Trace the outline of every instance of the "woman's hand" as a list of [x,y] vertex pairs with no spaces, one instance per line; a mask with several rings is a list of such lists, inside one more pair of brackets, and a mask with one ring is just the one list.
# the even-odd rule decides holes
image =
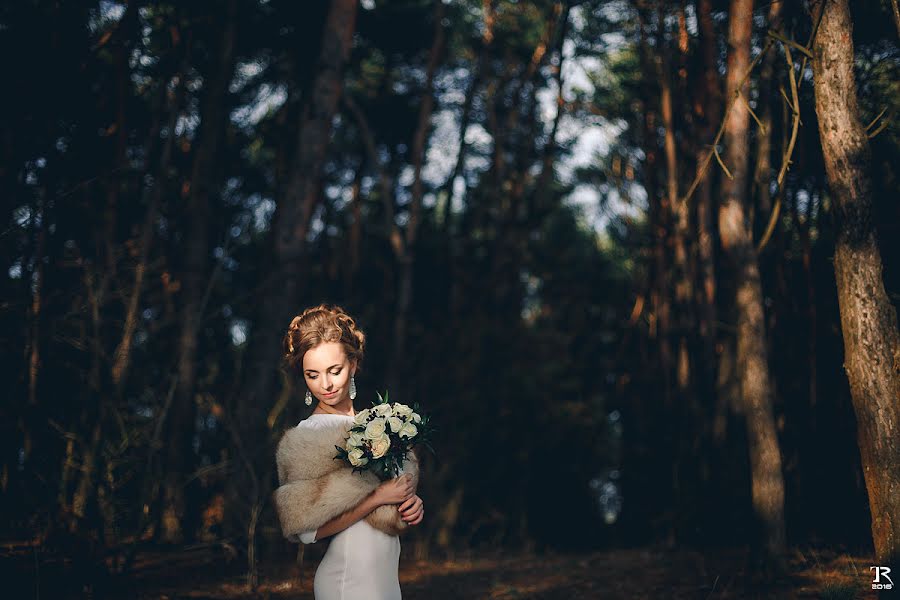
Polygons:
[[422,499],[417,495],[413,495],[398,507],[402,519],[410,525],[417,525],[422,521],[424,514],[424,504]]
[[409,474],[404,474],[400,476],[381,483],[375,491],[375,498],[379,505],[390,504],[399,504],[404,502],[414,496],[415,490],[413,485],[412,478]]

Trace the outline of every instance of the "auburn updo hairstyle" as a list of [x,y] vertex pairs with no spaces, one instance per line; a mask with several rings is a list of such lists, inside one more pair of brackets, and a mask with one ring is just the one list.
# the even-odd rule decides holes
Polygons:
[[283,361],[286,372],[303,380],[303,357],[307,351],[325,342],[340,342],[349,360],[356,362],[358,373],[364,355],[365,343],[365,335],[352,317],[348,315],[342,307],[336,305],[321,304],[308,308],[293,318],[283,339]]

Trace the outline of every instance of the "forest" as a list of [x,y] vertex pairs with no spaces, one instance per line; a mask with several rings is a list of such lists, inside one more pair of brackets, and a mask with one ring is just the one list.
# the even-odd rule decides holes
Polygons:
[[293,316],[321,302],[346,308],[366,333],[367,351],[356,379],[358,411],[389,389],[392,400],[418,403],[435,424],[434,451],[420,453],[424,521],[402,537],[400,579],[407,598],[871,598],[882,566],[900,583],[900,17],[897,0],[221,0],[217,2],[25,0],[0,4],[0,46],[6,82],[0,126],[0,201],[4,213],[0,360],[11,384],[0,407],[1,570],[20,598],[313,598],[312,577],[327,544],[295,545],[284,539],[273,505],[276,445],[284,432],[309,415],[304,384],[284,372],[282,339]]

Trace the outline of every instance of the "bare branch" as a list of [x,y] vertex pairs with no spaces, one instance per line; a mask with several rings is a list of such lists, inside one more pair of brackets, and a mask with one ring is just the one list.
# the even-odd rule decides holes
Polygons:
[[763,133],[767,132],[765,126],[758,117],[750,105],[748,100],[744,95],[739,93],[740,98],[744,101],[744,103],[750,114],[753,118]]
[[767,244],[774,232],[780,213],[782,202],[782,195],[780,192],[776,197],[770,217],[763,235],[757,245],[757,253]]
[[877,129],[867,135],[868,139],[872,139],[885,129],[888,124],[889,120],[885,119]]
[[782,165],[777,178],[777,183],[780,189],[790,163],[790,158],[793,152],[797,139],[800,121],[800,110],[798,86],[794,69],[794,65],[790,51],[790,47],[786,45],[784,48],[786,61],[788,65],[788,76],[790,85],[792,100],[793,121],[790,140],[782,158]]
[[877,121],[883,116],[887,109],[887,107],[886,107],[881,110],[881,111],[865,128],[866,131],[870,130]]
[[713,149],[713,153],[719,164],[729,179],[733,179],[733,176],[724,163],[717,149],[714,145]]
[[809,58],[813,58],[811,51],[806,47],[802,46],[796,42],[792,40],[785,37],[774,30],[770,30],[766,33],[770,36],[783,43],[784,45],[792,47],[801,52]]

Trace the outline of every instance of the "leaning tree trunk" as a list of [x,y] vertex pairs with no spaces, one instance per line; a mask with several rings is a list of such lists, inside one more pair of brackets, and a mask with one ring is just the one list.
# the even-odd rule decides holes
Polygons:
[[[781,459],[773,411],[760,274],[748,216],[749,206],[747,195],[749,171],[749,114],[746,103],[737,98],[728,114],[724,138],[726,148],[725,161],[734,176],[723,180],[719,224],[722,245],[735,266],[737,323],[737,363],[740,381],[742,413],[746,423],[751,473],[753,509],[761,527],[761,549],[770,565],[780,567],[785,549],[784,484]],[[732,96],[740,93],[749,98],[747,79],[750,64],[753,0],[731,0],[730,9],[726,89]]]
[[849,381],[857,423],[857,436],[869,499],[876,560],[879,564],[900,567],[900,337],[896,312],[885,292],[882,276],[882,263],[872,219],[872,182],[870,176],[870,151],[867,134],[860,121],[853,68],[852,24],[846,0],[830,0],[817,8],[814,20],[821,19],[814,46],[815,104],[828,183],[834,199],[836,230],[834,263],[845,354],[844,365]]
[[[236,393],[230,426],[236,454],[234,461],[242,467],[229,479],[227,495],[229,509],[228,528],[249,525],[264,500],[261,486],[269,485],[265,472],[260,472],[258,467],[271,468],[273,448],[266,444],[266,415],[273,402],[273,395],[281,354],[280,340],[294,314],[300,309],[300,289],[307,232],[314,207],[320,194],[319,180],[329,143],[333,120],[343,88],[343,70],[351,49],[358,5],[358,0],[333,0],[326,17],[316,72],[301,109],[299,132],[295,140],[290,175],[277,202],[272,229],[273,264],[259,292],[261,300],[250,337],[244,381]],[[248,532],[232,531],[236,535],[246,536]]]

